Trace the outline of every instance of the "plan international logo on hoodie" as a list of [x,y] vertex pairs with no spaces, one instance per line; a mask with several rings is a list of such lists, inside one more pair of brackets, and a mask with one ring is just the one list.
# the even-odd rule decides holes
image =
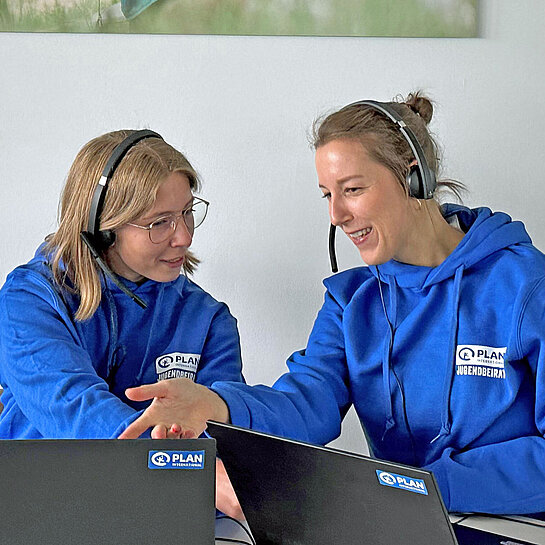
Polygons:
[[505,354],[508,347],[492,347],[477,345],[458,345],[456,355],[456,375],[473,375],[501,379],[505,379]]
[[176,352],[159,356],[156,360],[156,372],[158,376],[158,381],[173,378],[187,378],[194,380],[201,356],[200,354],[192,354]]

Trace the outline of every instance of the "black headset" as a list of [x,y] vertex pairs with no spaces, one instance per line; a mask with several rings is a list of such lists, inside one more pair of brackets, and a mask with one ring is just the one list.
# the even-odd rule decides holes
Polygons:
[[132,133],[115,147],[104,168],[100,179],[96,187],[91,203],[87,231],[80,232],[80,237],[90,251],[92,256],[105,274],[126,294],[142,308],[147,308],[147,304],[126,286],[122,281],[109,267],[103,258],[104,253],[115,241],[115,232],[111,230],[100,230],[100,220],[109,183],[116,169],[128,151],[137,143],[146,138],[163,138],[157,133],[150,130],[140,130]]
[[[381,113],[392,121],[399,130],[409,145],[416,161],[416,164],[411,166],[407,175],[406,180],[409,195],[414,198],[425,200],[432,198],[437,185],[435,172],[428,166],[423,149],[418,140],[412,131],[406,124],[401,117],[389,104],[371,100],[365,100],[352,103],[344,107],[341,111],[354,106],[366,106],[375,110]],[[331,268],[333,273],[338,272],[335,250],[335,235],[336,229],[335,225],[331,224],[329,234],[329,252]]]

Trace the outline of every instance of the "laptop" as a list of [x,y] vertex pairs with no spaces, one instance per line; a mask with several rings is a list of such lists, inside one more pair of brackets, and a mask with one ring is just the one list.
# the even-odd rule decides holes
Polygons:
[[177,440],[141,440],[0,440],[0,542],[12,545],[146,545],[158,543],[171,544],[214,545],[215,497],[215,441],[211,439]]
[[435,479],[431,472],[408,466],[383,461],[326,447],[321,447],[215,422],[209,422],[207,431],[217,442],[218,455],[223,461],[257,544],[262,545],[366,545],[397,545],[401,543],[415,545],[458,545]]
[[218,455],[223,461],[245,514],[253,536],[240,534],[237,542],[261,545],[368,545],[401,545],[545,545],[545,522],[525,517],[470,514],[448,515],[432,473],[418,468],[383,461],[361,455],[291,440],[230,425],[209,421],[207,432],[217,440]]

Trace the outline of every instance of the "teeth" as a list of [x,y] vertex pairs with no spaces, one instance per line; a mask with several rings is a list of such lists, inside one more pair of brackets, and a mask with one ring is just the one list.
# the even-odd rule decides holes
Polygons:
[[359,238],[366,235],[370,232],[372,228],[369,227],[356,232],[350,234],[350,237],[355,238]]

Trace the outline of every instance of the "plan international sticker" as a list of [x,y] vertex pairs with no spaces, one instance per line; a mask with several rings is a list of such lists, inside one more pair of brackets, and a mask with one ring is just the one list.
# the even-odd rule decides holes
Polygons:
[[424,480],[414,478],[380,470],[375,470],[380,484],[386,486],[405,490],[421,494],[428,495],[428,492]]
[[204,469],[205,451],[169,451],[149,451],[148,462],[148,469]]

